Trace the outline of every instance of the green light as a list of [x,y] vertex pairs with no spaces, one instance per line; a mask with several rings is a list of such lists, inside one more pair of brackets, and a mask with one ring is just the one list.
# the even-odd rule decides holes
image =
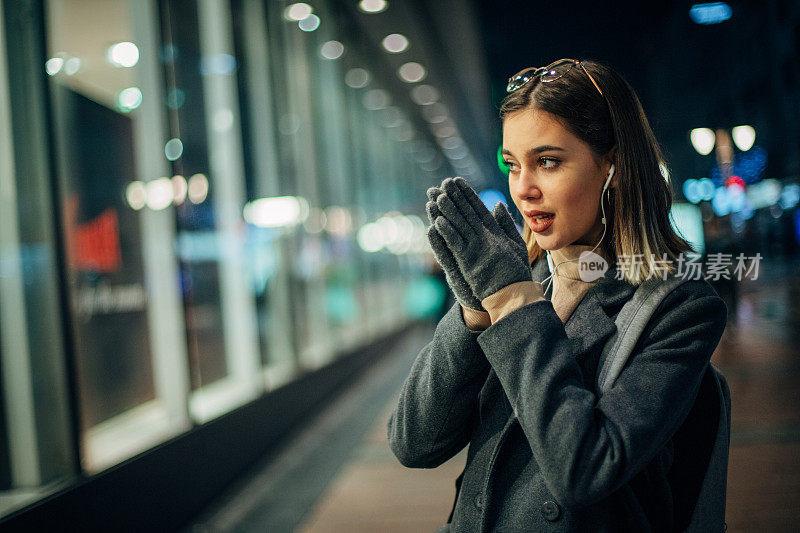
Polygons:
[[509,166],[505,162],[502,152],[502,146],[499,146],[497,152],[498,165],[501,172],[507,177],[509,173]]
[[326,291],[325,298],[326,309],[328,317],[335,323],[342,324],[358,319],[359,313],[359,305],[354,295],[352,287],[345,285],[336,284],[328,287]]
[[410,317],[418,319],[431,318],[435,316],[447,297],[447,290],[444,284],[438,279],[432,276],[426,276],[411,281],[407,287],[405,292],[403,304],[406,312]]

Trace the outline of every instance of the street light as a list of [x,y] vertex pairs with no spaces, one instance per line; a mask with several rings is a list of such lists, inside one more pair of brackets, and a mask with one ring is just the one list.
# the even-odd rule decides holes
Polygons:
[[748,151],[754,144],[756,135],[753,127],[748,125],[733,127],[731,131],[733,140],[737,147],[742,151]]
[[715,135],[714,131],[708,128],[696,128],[690,131],[690,139],[693,146],[698,153],[702,155],[708,155],[713,150],[715,143]]

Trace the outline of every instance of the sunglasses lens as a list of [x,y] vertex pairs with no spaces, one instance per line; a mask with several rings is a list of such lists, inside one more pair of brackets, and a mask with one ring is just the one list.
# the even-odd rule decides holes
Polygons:
[[512,92],[516,90],[525,84],[530,78],[525,75],[518,75],[511,79],[507,87],[507,92]]
[[549,66],[541,75],[541,82],[550,82],[562,77],[574,67],[574,63],[570,61],[571,62],[565,62]]
[[528,68],[518,73],[511,78],[507,86],[507,92],[513,92],[525,85],[534,75],[537,69],[533,68]]

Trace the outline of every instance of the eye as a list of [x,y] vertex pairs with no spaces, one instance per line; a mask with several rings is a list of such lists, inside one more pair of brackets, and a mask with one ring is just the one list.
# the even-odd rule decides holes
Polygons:
[[559,159],[552,157],[540,157],[539,162],[540,166],[545,170],[552,170],[556,169],[559,165],[561,161]]
[[504,160],[504,164],[508,167],[509,172],[514,172],[518,171],[518,167],[516,163],[512,161],[506,160]]

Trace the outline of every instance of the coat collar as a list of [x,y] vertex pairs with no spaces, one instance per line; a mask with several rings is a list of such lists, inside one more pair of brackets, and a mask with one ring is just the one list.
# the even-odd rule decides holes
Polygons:
[[[610,314],[613,307],[618,306],[630,299],[637,287],[626,281],[616,278],[616,262],[610,261],[608,269],[601,280],[588,291],[570,316],[565,325],[567,336],[572,339],[576,356],[586,353],[598,343],[602,342],[615,332],[617,328]],[[540,282],[550,275],[546,257],[542,255],[532,266],[532,275],[533,279]]]

